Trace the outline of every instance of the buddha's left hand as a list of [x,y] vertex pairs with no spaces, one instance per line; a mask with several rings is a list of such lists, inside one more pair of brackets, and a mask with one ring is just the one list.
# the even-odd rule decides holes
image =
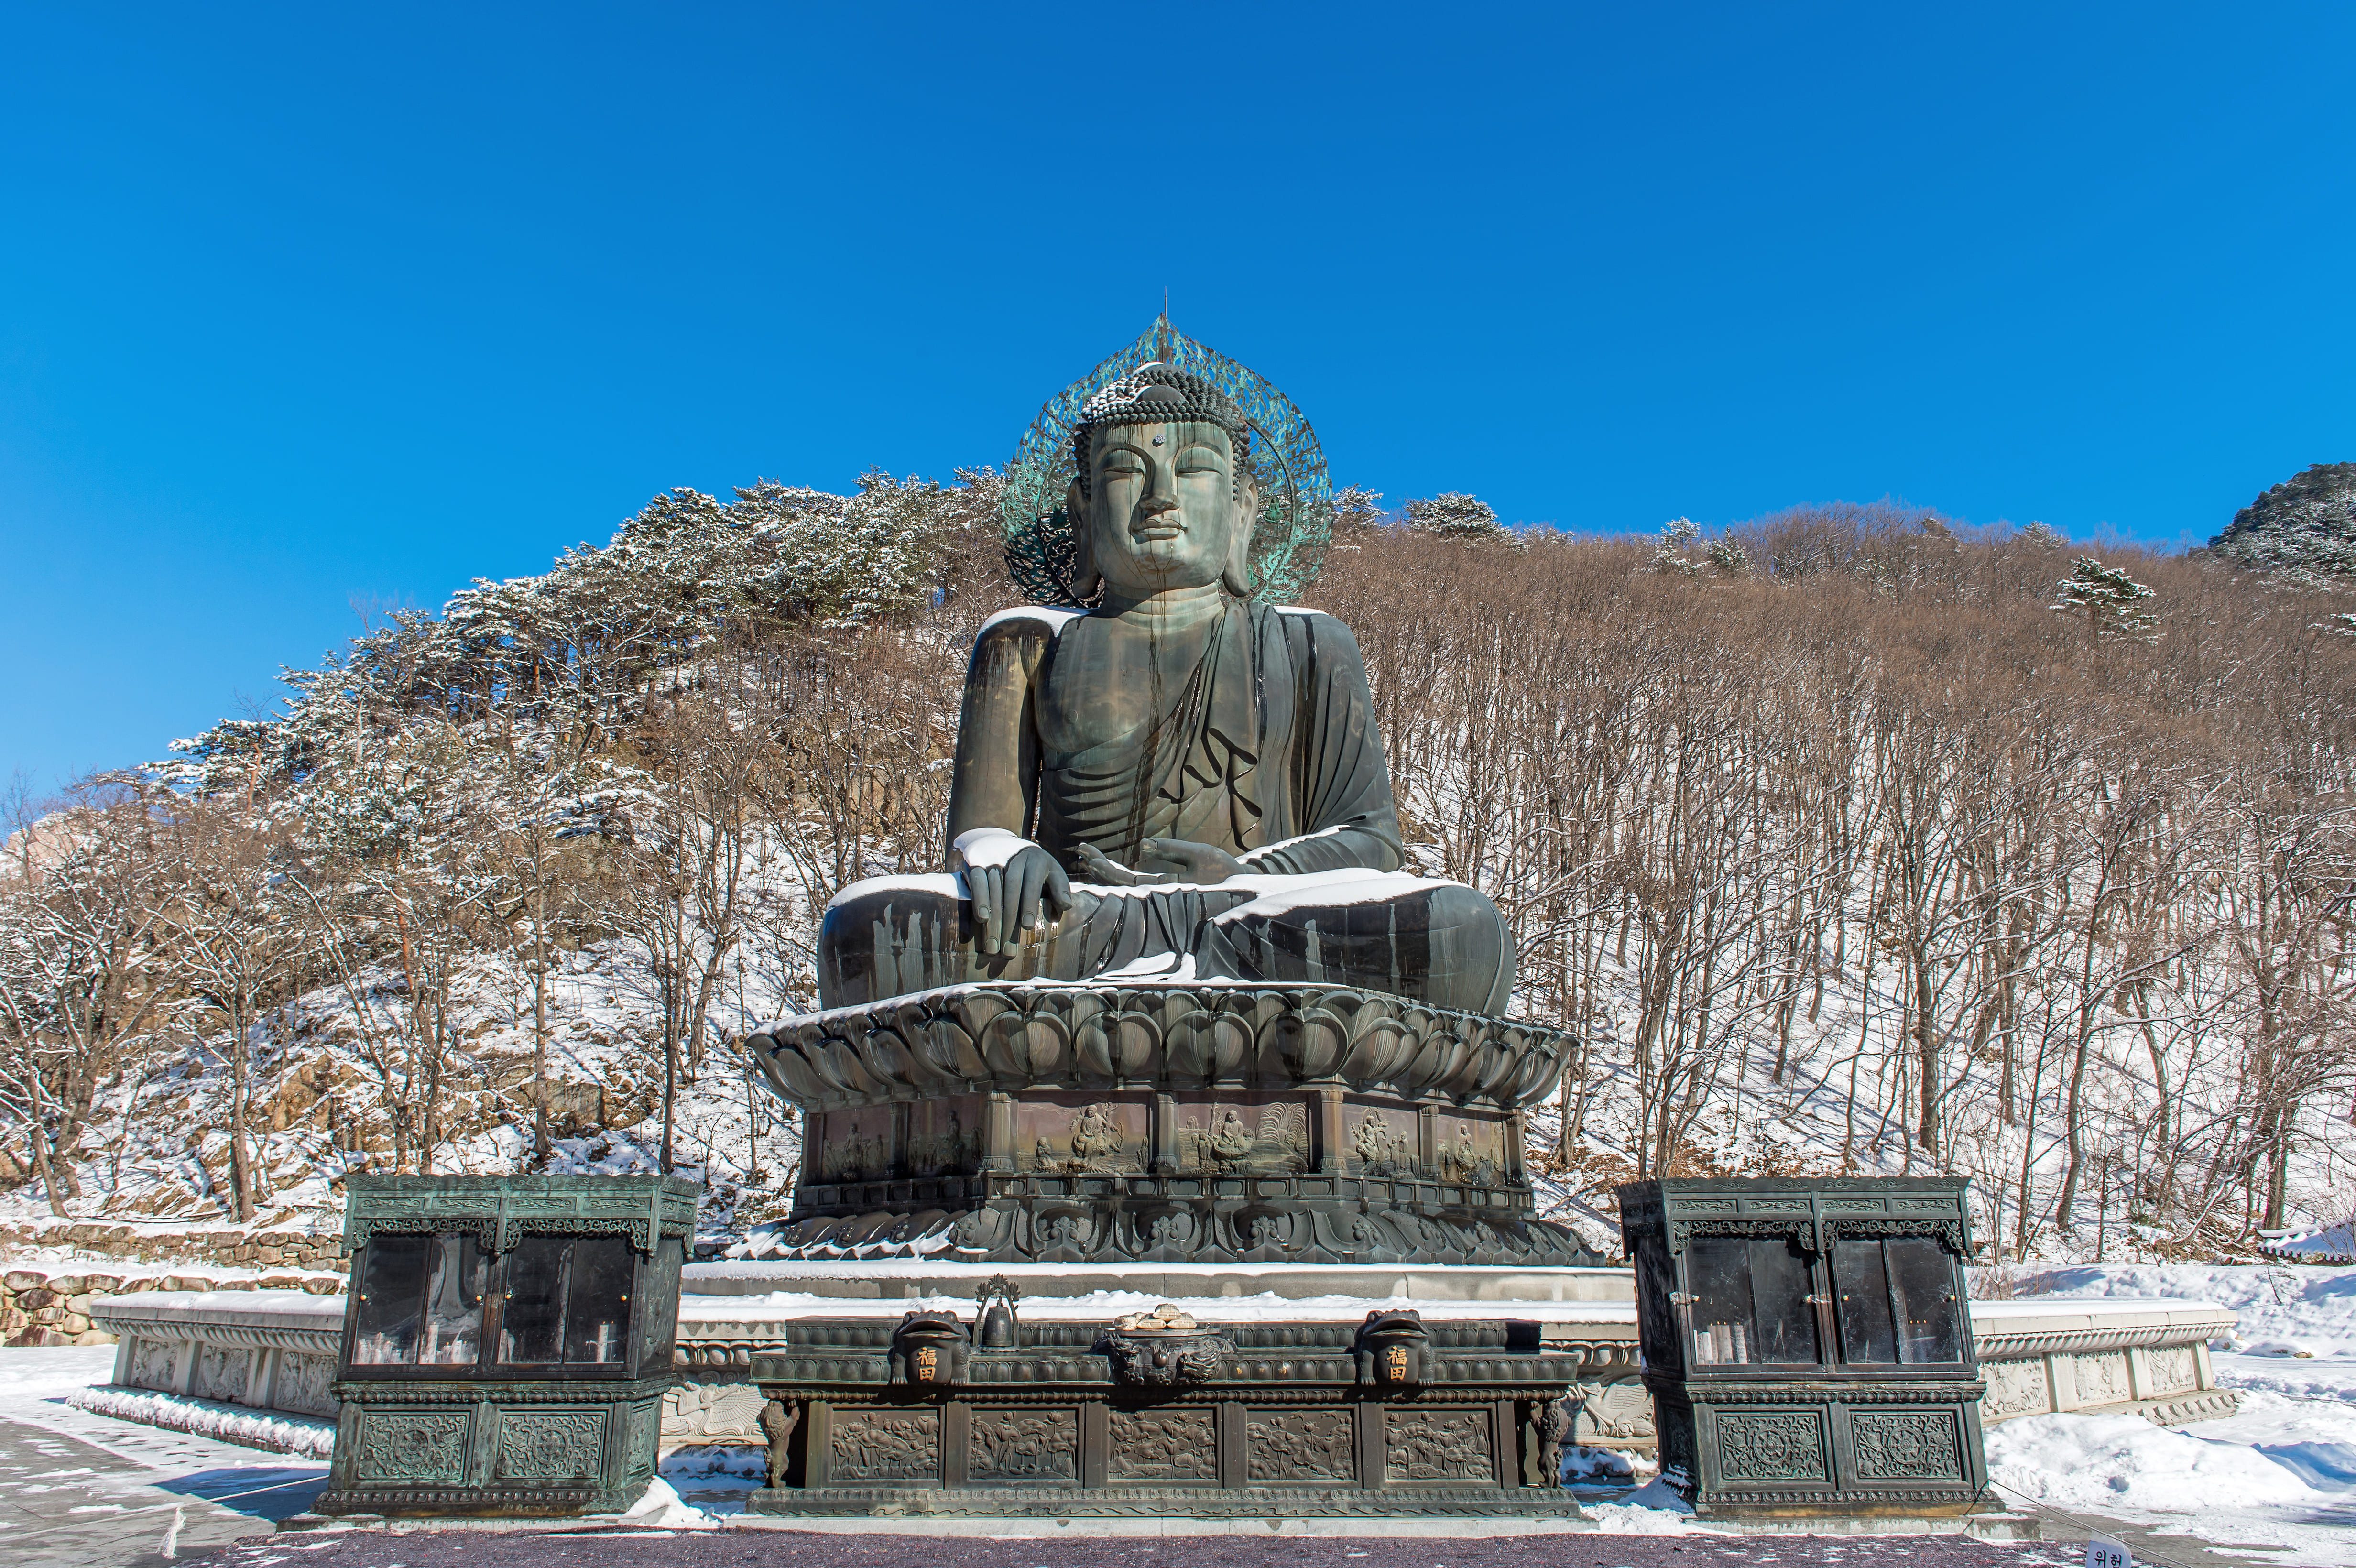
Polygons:
[[1105,885],[1217,885],[1237,875],[1248,872],[1251,868],[1216,846],[1183,840],[1147,838],[1140,844],[1146,869],[1130,869],[1105,857],[1092,846],[1083,846],[1078,853],[1093,876]]

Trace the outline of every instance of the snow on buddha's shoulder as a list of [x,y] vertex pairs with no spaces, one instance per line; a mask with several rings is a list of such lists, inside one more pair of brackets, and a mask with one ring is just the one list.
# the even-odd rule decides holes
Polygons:
[[1028,622],[1044,626],[1050,637],[1057,635],[1069,621],[1086,616],[1087,612],[1079,608],[1026,605],[1008,608],[993,613],[983,623],[976,637],[985,637],[1003,624]]

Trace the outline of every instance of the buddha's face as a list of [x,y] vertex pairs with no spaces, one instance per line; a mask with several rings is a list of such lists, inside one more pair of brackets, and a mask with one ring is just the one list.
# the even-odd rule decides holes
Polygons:
[[1095,432],[1092,447],[1087,524],[1095,567],[1114,592],[1138,596],[1217,582],[1230,560],[1255,498],[1248,478],[1239,494],[1227,432],[1213,422],[1116,425]]

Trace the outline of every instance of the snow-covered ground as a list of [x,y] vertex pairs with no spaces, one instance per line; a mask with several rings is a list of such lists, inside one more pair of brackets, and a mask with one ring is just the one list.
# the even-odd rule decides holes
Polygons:
[[2174,1297],[2219,1303],[2242,1315],[2236,1340],[2212,1348],[2219,1381],[2239,1392],[2242,1406],[2235,1415],[2169,1431],[2130,1415],[2051,1414],[2010,1420],[1988,1429],[1987,1446],[1992,1478],[2017,1503],[2036,1503],[2073,1514],[2120,1519],[2222,1546],[2265,1549],[2252,1559],[2319,1565],[2356,1565],[2356,1267],[2180,1265],[2073,1266],[2011,1279],[2017,1295],[2083,1298]]

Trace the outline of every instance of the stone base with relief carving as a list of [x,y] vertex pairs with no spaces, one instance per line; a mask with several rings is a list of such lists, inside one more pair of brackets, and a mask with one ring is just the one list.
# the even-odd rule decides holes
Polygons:
[[1563,1032],[1529,1022],[1432,1008],[1397,996],[1343,987],[1214,982],[1184,984],[980,983],[787,1019],[746,1040],[772,1087],[808,1117],[792,1220],[755,1255],[801,1260],[906,1257],[971,1263],[1302,1263],[1582,1266],[1601,1262],[1568,1227],[1537,1219],[1524,1159],[1523,1110],[1556,1086],[1573,1041]]

